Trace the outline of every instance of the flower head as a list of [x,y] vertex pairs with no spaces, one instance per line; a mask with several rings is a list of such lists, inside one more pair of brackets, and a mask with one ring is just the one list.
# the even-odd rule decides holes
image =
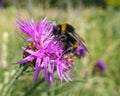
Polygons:
[[105,72],[106,70],[106,66],[103,60],[99,59],[101,60],[98,60],[95,64],[93,68],[93,71],[98,72]]
[[73,62],[68,59],[67,57],[63,56],[62,56],[64,49],[63,51],[62,45],[63,47],[62,42],[58,41],[54,39],[54,36],[49,36],[51,33],[53,28],[56,24],[53,22],[48,22],[46,17],[44,19],[40,21],[40,22],[36,24],[32,18],[32,20],[31,22],[29,21],[18,20],[17,23],[18,28],[24,33],[28,35],[29,37],[30,38],[25,38],[22,36],[25,41],[30,43],[26,48],[24,47],[23,46],[24,54],[25,55],[22,61],[17,62],[17,64],[21,64],[29,62],[33,62],[34,64],[35,69],[34,76],[33,80],[35,81],[37,78],[41,70],[44,70],[44,76],[47,83],[49,84],[53,82],[54,82],[54,71],[56,70],[59,77],[61,81],[66,80],[64,81],[69,81],[71,80],[69,76],[67,75],[67,71],[73,66]]
[[[17,26],[21,31],[27,35],[28,35],[28,38],[26,38],[21,35],[20,35],[25,41],[31,43],[26,47],[22,47],[24,51],[24,57],[22,61],[17,62],[17,64],[21,64],[31,62],[33,65],[35,69],[33,81],[36,81],[41,70],[45,71],[44,72],[44,77],[46,81],[49,85],[53,82],[55,81],[54,78],[54,72],[57,71],[58,77],[59,77],[61,81],[71,81],[71,79],[68,75],[67,73],[72,67],[73,69],[73,55],[64,55],[63,57],[63,54],[65,51],[63,47],[64,47],[64,43],[59,40],[55,39],[55,36],[53,35],[51,35],[53,30],[54,26],[56,26],[55,22],[50,22],[46,19],[48,18],[45,18],[43,19],[37,23],[32,19],[31,21],[26,21],[19,19],[17,21]],[[76,55],[80,57],[84,57],[85,53],[86,55],[86,49],[83,47],[85,46],[79,46],[77,50],[76,51]]]
[[86,55],[87,51],[86,47],[81,45],[80,44],[76,50],[76,53],[77,57],[82,58]]
[[0,5],[4,4],[3,3],[3,0],[0,0]]

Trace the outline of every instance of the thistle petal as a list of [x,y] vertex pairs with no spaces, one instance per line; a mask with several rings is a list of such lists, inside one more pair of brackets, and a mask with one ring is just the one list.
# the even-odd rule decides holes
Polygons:
[[40,67],[41,61],[42,60],[38,58],[36,61],[35,68],[35,70],[33,79],[34,83],[38,77],[39,74],[42,69],[41,65]]
[[31,55],[18,62],[15,64],[21,64],[26,63],[33,60],[34,59],[36,58],[32,55]]

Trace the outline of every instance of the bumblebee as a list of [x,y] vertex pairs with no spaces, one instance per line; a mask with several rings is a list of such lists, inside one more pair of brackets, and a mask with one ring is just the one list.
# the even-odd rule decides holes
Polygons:
[[74,53],[75,51],[78,47],[80,45],[84,46],[83,42],[85,41],[75,32],[75,31],[74,27],[72,25],[64,23],[65,24],[59,24],[53,28],[53,36],[54,34],[56,39],[57,37],[57,39],[62,41],[64,45],[64,50],[65,50],[64,54],[70,53]]

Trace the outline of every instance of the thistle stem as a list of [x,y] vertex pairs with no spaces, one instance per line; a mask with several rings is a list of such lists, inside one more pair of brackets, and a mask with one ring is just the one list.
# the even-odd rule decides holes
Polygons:
[[48,89],[47,96],[50,96],[50,91]]
[[24,95],[24,96],[28,96],[30,94],[39,86],[40,86],[40,84],[44,82],[44,78],[42,78],[42,79],[35,83],[32,87],[28,89]]
[[14,76],[10,78],[12,79],[8,82],[7,87],[5,91],[3,96],[7,96],[7,95],[13,86],[13,85],[15,82],[23,73],[28,67],[29,64],[24,64],[24,66],[21,66],[20,69],[16,71],[17,72],[13,75]]

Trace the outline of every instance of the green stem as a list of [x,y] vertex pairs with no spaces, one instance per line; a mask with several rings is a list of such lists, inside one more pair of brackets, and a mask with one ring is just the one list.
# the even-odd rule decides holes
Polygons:
[[33,92],[40,84],[44,82],[44,78],[42,78],[42,79],[35,83],[32,87],[28,89],[24,95],[25,96],[27,96]]
[[24,66],[21,66],[19,70],[16,72],[8,83],[7,88],[5,91],[3,96],[7,96],[7,95],[11,89],[16,80],[17,80],[28,67],[29,64],[24,64]]
[[48,96],[52,95],[50,94],[50,90],[48,90],[47,95]]

